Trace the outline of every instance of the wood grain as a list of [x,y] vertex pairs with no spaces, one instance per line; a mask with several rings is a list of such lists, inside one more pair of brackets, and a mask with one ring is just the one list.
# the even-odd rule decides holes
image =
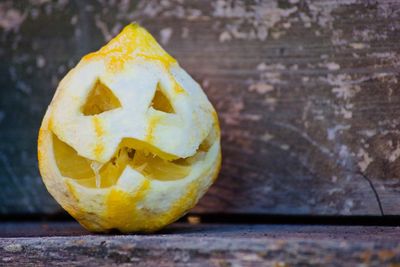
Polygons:
[[195,79],[199,81],[218,110],[222,126],[223,164],[220,178],[194,210],[199,213],[244,213],[320,215],[400,215],[399,169],[400,157],[400,136],[399,127],[400,88],[398,84],[400,59],[400,3],[396,1],[355,1],[351,0],[319,1],[255,1],[233,0],[207,1],[105,1],[95,2],[69,1],[33,1],[4,1],[0,3],[0,96],[0,213],[53,213],[61,211],[46,192],[38,174],[35,152],[37,131],[42,117],[60,78],[86,53],[97,49],[130,21],[138,21],[149,30]]
[[[31,237],[0,238],[0,265],[11,266],[154,266],[343,266],[395,266],[400,263],[400,229],[396,227],[323,226],[281,225],[193,225],[175,224],[156,235],[84,235],[76,236],[81,228],[75,223],[57,223],[59,225],[31,223],[18,224],[12,223],[6,224],[0,223],[0,237],[8,228],[8,233],[20,233],[36,227],[38,235]],[[59,234],[54,233],[53,229],[58,229]]]

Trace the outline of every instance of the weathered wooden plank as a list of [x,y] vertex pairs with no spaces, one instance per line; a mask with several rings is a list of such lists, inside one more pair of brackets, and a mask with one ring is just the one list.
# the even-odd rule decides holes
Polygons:
[[0,5],[0,73],[0,128],[0,213],[53,213],[60,210],[45,191],[38,174],[35,153],[35,142],[40,120],[59,80],[85,53],[96,49],[129,22],[136,20],[145,25],[202,85],[219,112],[222,126],[224,162],[219,180],[197,207],[195,212],[218,213],[242,213],[356,215],[400,214],[399,173],[399,129],[398,109],[400,102],[399,86],[400,38],[400,3],[396,1],[355,1],[351,0],[329,1],[258,1],[231,0],[211,1],[113,1],[107,2],[33,1],[3,1]]
[[[90,235],[76,236],[77,224],[71,223],[46,224],[47,232],[39,223],[30,223],[29,229],[37,228],[42,237],[0,238],[0,265],[13,266],[115,266],[190,266],[393,266],[400,263],[400,227],[320,226],[288,225],[195,225],[175,224],[156,235]],[[25,231],[27,224],[6,224],[2,223],[0,229],[9,228],[8,233]],[[59,230],[59,234],[52,233],[52,227]],[[0,230],[0,237],[4,234],[5,230]]]

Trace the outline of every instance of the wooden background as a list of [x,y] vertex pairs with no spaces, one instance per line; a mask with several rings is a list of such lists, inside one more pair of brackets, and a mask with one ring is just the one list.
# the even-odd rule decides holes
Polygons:
[[76,64],[83,55],[100,47],[130,22],[137,21],[147,28],[180,63],[203,87],[219,114],[222,126],[223,164],[219,179],[193,211],[200,213],[215,214],[220,213],[306,215],[400,215],[400,84],[400,1],[309,0],[263,1],[224,0],[212,1],[157,0],[143,1],[72,1],[22,0],[0,2],[0,215],[19,214],[54,214],[62,211],[49,195],[39,177],[36,154],[36,140],[41,119],[59,81],[68,70]]

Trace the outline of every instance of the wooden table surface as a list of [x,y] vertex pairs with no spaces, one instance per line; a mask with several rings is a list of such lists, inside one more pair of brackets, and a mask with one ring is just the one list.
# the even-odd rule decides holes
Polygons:
[[257,225],[241,224],[204,224],[194,225],[182,223],[172,225],[160,232],[154,234],[110,235],[100,235],[90,234],[74,222],[2,222],[0,226],[0,266],[118,266],[177,266],[399,266],[400,262],[400,227],[364,226],[348,226],[261,224]]

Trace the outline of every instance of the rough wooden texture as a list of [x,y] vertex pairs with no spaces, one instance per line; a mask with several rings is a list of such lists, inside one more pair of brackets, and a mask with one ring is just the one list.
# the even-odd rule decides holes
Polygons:
[[399,174],[400,154],[399,110],[400,102],[399,70],[400,60],[400,1],[309,0],[265,1],[220,0],[216,1],[98,1],[1,1],[0,6],[0,128],[0,213],[52,213],[60,210],[45,191],[38,175],[35,152],[37,131],[42,117],[60,78],[86,53],[97,49],[128,23],[135,20],[147,27],[163,45],[202,85],[219,112],[221,122],[224,162],[219,180],[197,207],[197,212],[351,215],[363,215],[400,214]]
[[[56,226],[47,223],[45,231],[41,224],[30,224],[29,228],[36,228],[42,237],[0,238],[0,265],[11,266],[145,266],[285,266],[395,266],[400,263],[400,227],[320,226],[282,225],[204,225],[198,226],[178,224],[173,225],[157,235],[128,235],[122,236],[88,235],[76,236],[77,225],[70,223],[60,223]],[[8,233],[24,232],[28,224],[3,224],[0,229],[9,228]],[[50,231],[58,228],[59,234]],[[0,236],[4,234],[5,230],[0,230]],[[62,231],[60,226],[64,226]]]

